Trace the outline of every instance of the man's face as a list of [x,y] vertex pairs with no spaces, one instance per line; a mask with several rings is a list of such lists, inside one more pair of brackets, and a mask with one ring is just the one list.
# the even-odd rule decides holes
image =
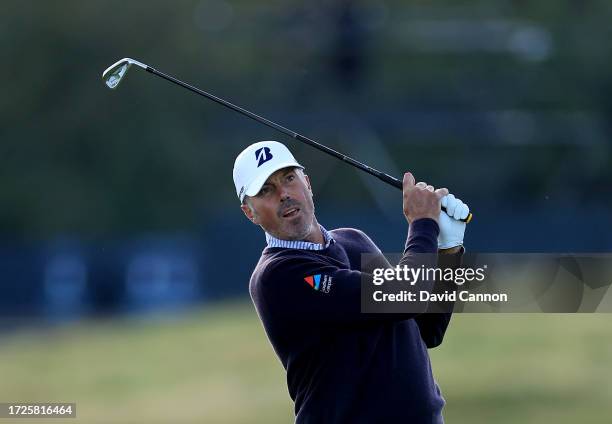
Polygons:
[[261,226],[265,231],[277,238],[285,240],[304,240],[313,230],[314,222],[314,207],[311,188],[308,177],[298,168],[291,167],[278,170],[268,178],[257,195],[247,198],[245,202],[241,207],[246,216],[254,223]]

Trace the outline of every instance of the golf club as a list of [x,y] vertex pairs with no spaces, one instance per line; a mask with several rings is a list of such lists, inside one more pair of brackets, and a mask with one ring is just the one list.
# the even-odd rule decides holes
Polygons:
[[[376,177],[390,185],[402,190],[403,186],[402,181],[389,175],[379,171],[354,159],[280,125],[223,99],[177,79],[139,61],[129,58],[123,58],[106,69],[102,74],[102,78],[107,86],[111,89],[116,89],[127,73],[131,65],[135,65],[149,72],[220,104],[299,141],[307,144],[321,151],[337,158],[351,165]],[[463,221],[469,223],[474,216],[470,213]],[[442,211],[447,212],[443,206]]]

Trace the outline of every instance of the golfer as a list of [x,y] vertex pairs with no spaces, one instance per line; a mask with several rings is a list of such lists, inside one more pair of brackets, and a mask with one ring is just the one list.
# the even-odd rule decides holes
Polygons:
[[[357,423],[443,423],[442,410],[445,402],[433,377],[427,350],[440,344],[450,319],[450,314],[361,314],[361,280],[369,275],[361,266],[361,254],[368,253],[376,255],[378,263],[370,266],[390,266],[380,250],[364,232],[350,228],[327,230],[317,221],[310,181],[303,168],[283,144],[273,141],[265,141],[250,145],[238,155],[234,164],[233,177],[241,207],[248,220],[264,229],[267,244],[250,280],[250,295],[270,341],[286,372],[289,393],[295,405],[296,423],[304,424]],[[416,184],[412,174],[406,173],[403,179],[403,212],[409,224],[406,246],[400,263],[415,267],[433,266],[423,258],[428,256],[454,266],[460,265],[465,224],[458,219],[467,217],[469,208],[444,188],[436,189],[422,182]],[[448,214],[441,212],[441,204],[446,207]],[[418,253],[439,253],[435,255],[418,255]]]

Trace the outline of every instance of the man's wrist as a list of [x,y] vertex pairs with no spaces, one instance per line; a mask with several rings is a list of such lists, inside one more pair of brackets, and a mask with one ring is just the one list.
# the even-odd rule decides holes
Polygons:
[[437,240],[439,233],[439,228],[438,224],[435,220],[428,218],[422,218],[412,222],[410,226],[409,225],[408,235],[404,251],[405,252],[410,248],[415,249],[415,252],[424,253],[433,253],[437,252],[438,244]]
[[432,230],[436,232],[436,237],[438,237],[440,231],[439,222],[435,219],[428,217],[422,217],[417,219],[410,222],[409,227],[415,231],[428,231]]

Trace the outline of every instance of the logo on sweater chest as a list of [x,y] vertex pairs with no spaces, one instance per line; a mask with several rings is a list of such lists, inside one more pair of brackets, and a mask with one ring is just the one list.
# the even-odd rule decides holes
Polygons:
[[329,293],[331,289],[332,283],[332,276],[318,274],[316,275],[308,276],[303,279],[315,290],[325,293]]

